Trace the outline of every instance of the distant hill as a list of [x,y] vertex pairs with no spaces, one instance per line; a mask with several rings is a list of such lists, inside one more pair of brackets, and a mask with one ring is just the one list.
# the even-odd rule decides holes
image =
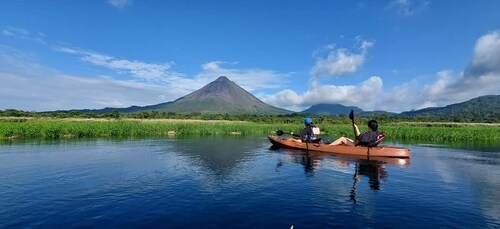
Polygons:
[[398,114],[396,113],[384,111],[365,111],[361,113],[356,116],[397,116]]
[[439,117],[449,119],[453,119],[471,121],[484,121],[497,122],[500,117],[500,95],[490,95],[478,97],[461,103],[452,104],[444,107],[434,107],[413,111],[404,112],[400,114],[401,116],[420,117]]
[[351,109],[354,110],[357,116],[379,116],[383,115],[387,116],[416,117],[430,118],[442,120],[457,121],[484,122],[500,122],[500,95],[489,95],[479,97],[460,103],[453,104],[443,107],[434,107],[411,111],[402,112],[400,114],[383,111],[365,111],[360,108],[353,106],[344,106],[340,104],[320,104],[314,105],[299,113],[314,115],[329,115],[348,114]]
[[300,113],[314,115],[328,115],[349,114],[350,110],[354,110],[354,112],[358,114],[364,112],[361,108],[353,106],[346,106],[339,104],[316,104],[318,105],[314,105],[307,109],[300,112]]
[[133,106],[125,108],[116,108],[108,107],[101,109],[88,109],[78,110],[84,113],[88,113],[91,112],[100,114],[103,113],[108,113],[112,112],[116,110],[121,113],[130,113],[144,111],[162,110],[163,109],[172,103],[173,102],[164,102],[166,103],[155,104],[157,105],[141,106]]
[[163,111],[181,113],[190,113],[194,112],[209,113],[243,114],[288,114],[293,112],[291,111],[271,106],[263,102],[224,76],[222,76],[200,89],[176,100],[160,110]]

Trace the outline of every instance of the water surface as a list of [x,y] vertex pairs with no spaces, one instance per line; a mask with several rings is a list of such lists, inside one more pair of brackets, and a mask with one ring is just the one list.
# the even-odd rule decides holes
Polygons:
[[143,139],[139,140],[84,140],[32,141],[0,145],[0,228],[52,227],[89,227],[218,228],[298,228],[365,227],[380,228],[500,228],[500,154],[498,148],[450,148],[437,145],[401,145],[412,150],[411,160],[398,159],[378,161],[283,149],[273,150],[265,137],[196,138]]

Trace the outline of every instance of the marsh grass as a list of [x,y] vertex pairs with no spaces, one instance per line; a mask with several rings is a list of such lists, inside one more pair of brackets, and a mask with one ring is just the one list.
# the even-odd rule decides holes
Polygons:
[[[50,118],[34,119],[0,119],[0,139],[35,138],[57,139],[64,138],[115,137],[151,137],[179,135],[197,135],[201,136],[216,135],[268,135],[273,134],[279,129],[289,132],[299,133],[303,127],[299,124],[265,124],[241,121],[195,120],[170,120],[166,119],[156,120],[126,119],[54,119]],[[390,124],[382,123],[380,129],[388,134],[388,140],[403,141],[409,140],[435,142],[451,141],[474,142],[500,142],[500,125],[473,125],[449,123],[394,123]],[[322,137],[332,139],[342,136],[353,137],[352,125],[347,124],[325,125],[321,126]],[[361,131],[367,129],[360,125]]]

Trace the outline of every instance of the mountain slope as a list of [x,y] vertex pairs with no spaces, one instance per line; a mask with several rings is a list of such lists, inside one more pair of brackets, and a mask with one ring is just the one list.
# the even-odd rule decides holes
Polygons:
[[500,114],[500,95],[489,95],[479,97],[460,103],[453,104],[443,107],[435,107],[422,109],[420,110],[404,112],[399,115],[405,116],[420,117],[440,117],[450,119],[465,119],[469,121],[498,121]]
[[197,112],[201,113],[222,114],[261,114],[270,115],[289,114],[294,112],[271,106],[263,102],[227,78],[222,76],[200,89],[171,102],[167,102],[154,105],[144,106],[133,106],[125,108],[112,108],[108,107],[103,109],[86,109],[78,111],[86,113],[90,112],[97,113],[108,113],[115,110],[121,113],[131,113],[147,111],[169,112],[182,113],[192,113]]
[[292,112],[287,110],[271,106],[263,102],[224,76],[222,76],[200,89],[176,100],[161,110],[162,111],[181,113],[190,113],[194,112],[209,113],[243,114],[287,114]]
[[101,109],[88,109],[78,110],[85,113],[87,113],[91,112],[100,114],[101,113],[107,113],[112,112],[115,110],[121,113],[132,113],[136,112],[145,111],[162,110],[163,109],[172,103],[173,102],[164,102],[166,103],[155,104],[157,105],[139,106],[132,106],[125,108],[116,108],[108,107]]

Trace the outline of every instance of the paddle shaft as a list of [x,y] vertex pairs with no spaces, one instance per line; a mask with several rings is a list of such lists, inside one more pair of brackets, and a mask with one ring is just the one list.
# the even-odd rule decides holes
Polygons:
[[352,109],[349,115],[350,120],[351,118],[354,135],[354,138],[352,139],[356,139],[357,138],[356,133],[356,129],[354,119],[354,113]]
[[310,138],[309,135],[308,135],[306,139],[306,153],[309,154],[308,147],[308,143]]

